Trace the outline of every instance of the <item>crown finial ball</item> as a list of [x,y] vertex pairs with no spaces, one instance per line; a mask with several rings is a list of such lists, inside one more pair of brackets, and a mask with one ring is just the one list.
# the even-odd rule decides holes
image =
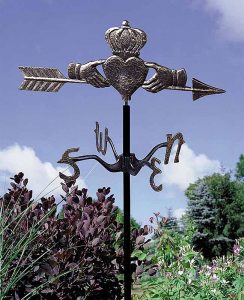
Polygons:
[[130,25],[128,20],[124,20],[122,23],[122,26],[126,27],[130,27]]

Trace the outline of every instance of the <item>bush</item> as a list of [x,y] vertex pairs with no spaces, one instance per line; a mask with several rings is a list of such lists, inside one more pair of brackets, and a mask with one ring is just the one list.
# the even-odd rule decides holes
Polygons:
[[[123,225],[116,220],[116,212],[117,208],[114,203],[113,195],[109,195],[111,189],[107,188],[98,189],[97,200],[93,201],[87,194],[87,189],[80,190],[73,183],[61,184],[66,195],[62,196],[63,206],[62,213],[57,214],[57,205],[53,196],[47,198],[43,198],[38,202],[32,201],[32,191],[27,189],[28,180],[24,178],[24,174],[20,173],[12,178],[11,189],[0,200],[0,257],[1,261],[0,276],[0,299],[100,299],[122,299],[122,281],[121,274],[123,270],[123,250],[121,246],[123,235],[122,229]],[[148,231],[146,227],[132,230],[132,249],[143,249]],[[135,270],[138,266],[138,258],[133,263]],[[140,260],[139,264],[144,265]]]

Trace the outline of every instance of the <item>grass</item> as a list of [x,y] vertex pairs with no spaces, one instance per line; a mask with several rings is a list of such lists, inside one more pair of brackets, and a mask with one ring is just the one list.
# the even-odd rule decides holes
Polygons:
[[[43,225],[47,219],[54,211],[55,207],[50,210],[37,222],[33,225],[29,227],[27,217],[29,211],[33,209],[33,203],[17,215],[17,208],[18,201],[22,195],[23,189],[22,189],[12,208],[10,210],[10,200],[5,208],[4,205],[4,200],[0,201],[0,300],[3,300],[8,294],[21,280],[25,276],[35,268],[52,249],[49,249],[36,258],[29,264],[23,264],[23,257],[25,262],[32,256],[34,247],[32,247],[39,235],[44,233]],[[70,270],[56,276],[55,277],[29,292],[23,299],[30,299],[35,294],[51,282],[56,280],[74,270]],[[20,232],[19,226],[26,218],[27,230],[23,233]],[[58,176],[48,184],[39,194],[34,201],[49,187],[51,183],[55,181],[58,177]],[[64,197],[57,205],[62,204],[60,203],[66,199]],[[54,247],[55,243],[51,246]],[[51,192],[50,190],[47,194]]]

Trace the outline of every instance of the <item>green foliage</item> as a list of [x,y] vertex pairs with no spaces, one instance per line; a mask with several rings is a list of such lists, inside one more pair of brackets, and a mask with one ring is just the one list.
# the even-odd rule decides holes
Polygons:
[[[117,222],[121,223],[122,225],[124,222],[124,215],[121,209],[119,207],[116,211],[116,218]],[[139,229],[141,227],[133,217],[131,217],[131,229]]]
[[[243,154],[237,164],[236,175],[236,180],[231,179],[231,173],[215,174],[203,178],[190,185],[186,191],[186,195],[189,199],[187,213],[182,218],[183,230],[177,230],[177,227],[167,227],[167,219],[156,214],[155,240],[151,241],[147,254],[151,256],[151,260],[157,267],[157,272],[154,277],[143,276],[138,284],[133,289],[133,300],[161,299],[168,300],[224,300],[231,299],[244,300],[244,192],[244,157]],[[150,217],[150,222],[155,221],[154,217]]]
[[146,276],[142,277],[139,285],[134,289],[133,300],[159,299],[174,300],[206,300],[243,299],[244,293],[243,287],[244,285],[244,260],[244,238],[236,242],[231,255],[215,259],[211,263],[206,261],[202,255],[191,247],[190,243],[191,237],[194,227],[189,219],[185,219],[185,230],[183,234],[166,229],[162,229],[160,237],[157,241],[153,241],[154,246],[150,250],[154,249],[153,254],[153,260],[158,266],[158,272],[155,276],[150,278]]
[[236,175],[237,180],[239,180],[243,181],[244,179],[244,155],[242,154],[241,154],[238,162],[236,168],[236,172],[235,177]]
[[212,264],[202,264],[200,267],[196,264],[199,263],[194,251],[189,247],[185,247],[182,251],[183,259],[169,271],[165,271],[161,276],[151,278],[141,282],[141,291],[140,295],[135,295],[133,299],[138,299],[142,300],[146,299],[187,300],[206,300],[210,299],[215,300],[239,299],[242,300],[244,295],[244,289],[243,291],[244,281],[243,274],[241,274],[240,269],[243,268],[243,262],[241,262],[240,258],[226,257],[214,260]]
[[186,191],[186,195],[189,199],[187,212],[189,216],[194,222],[196,227],[196,231],[193,236],[193,244],[197,250],[201,250],[204,256],[210,259],[214,257],[227,254],[231,249],[234,243],[235,239],[243,237],[244,215],[244,184],[238,181],[233,181],[231,178],[230,173],[222,174],[217,173],[210,176],[207,176],[190,185]]

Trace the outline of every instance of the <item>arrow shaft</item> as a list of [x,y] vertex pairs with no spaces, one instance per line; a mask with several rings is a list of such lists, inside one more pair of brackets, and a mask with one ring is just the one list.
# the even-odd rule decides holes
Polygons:
[[69,83],[88,83],[84,80],[77,80],[65,78],[57,78],[41,77],[36,77],[24,76],[24,79],[27,80],[41,81],[52,82]]
[[217,92],[216,90],[210,89],[201,89],[189,87],[188,86],[184,87],[170,86],[165,88],[165,89],[174,90],[185,91],[200,92],[207,92],[205,93],[212,92]]
[[[25,76],[24,79],[27,80],[43,81],[50,82],[70,83],[80,83],[78,84],[84,83],[88,83],[84,80],[79,80],[64,78],[58,78],[40,77],[33,77]],[[213,92],[213,89],[198,89],[190,87],[186,87],[168,86],[170,87],[166,87],[166,89],[171,90],[187,91],[204,92]]]
[[[81,84],[88,83],[84,80],[81,80],[65,78],[49,77],[29,76],[24,76],[24,80],[39,81],[51,82],[64,83],[76,83]],[[224,90],[219,89],[203,88],[196,88],[187,86],[183,87],[175,86],[169,86],[164,89],[173,90],[184,91],[188,91],[198,93],[196,92],[203,93],[213,93],[215,94],[224,92]]]

